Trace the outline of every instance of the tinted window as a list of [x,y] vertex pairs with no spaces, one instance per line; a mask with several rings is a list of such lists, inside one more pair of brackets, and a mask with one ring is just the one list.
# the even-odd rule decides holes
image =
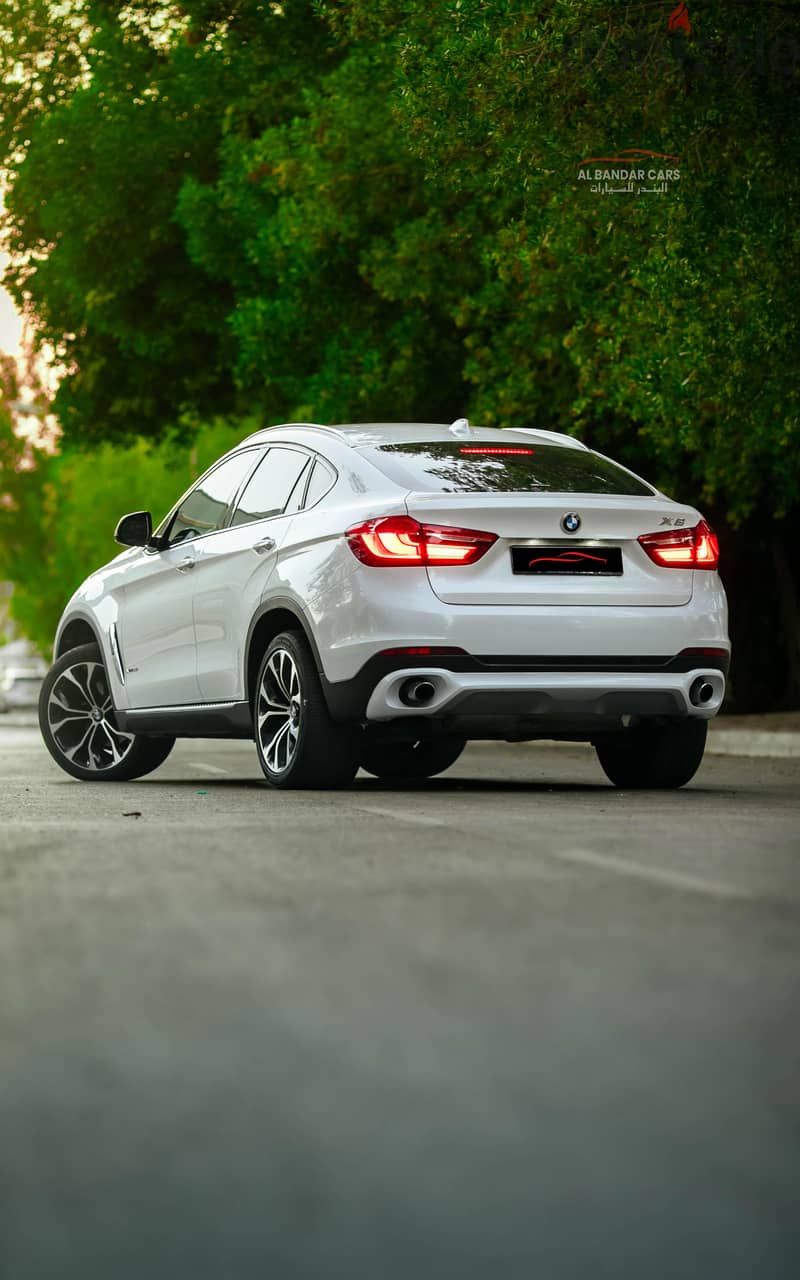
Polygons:
[[[412,490],[423,492],[524,492],[605,493],[623,495],[651,495],[653,489],[611,462],[587,450],[533,442],[528,446],[514,442],[506,446],[478,440],[466,442],[434,442],[386,445],[363,451],[391,480]],[[520,452],[500,453],[500,449],[514,449]]]
[[309,457],[308,464],[301,472],[292,490],[288,501],[284,509],[284,514],[297,513],[302,507],[310,471],[313,464]]
[[317,458],[312,472],[304,505],[306,509],[312,507],[329,491],[335,481],[335,473]]
[[274,447],[269,450],[248,483],[237,505],[231,524],[239,525],[281,514],[286,506],[295,484],[310,462],[308,454],[282,447]]
[[170,526],[169,539],[171,544],[188,540],[219,528],[229,505],[238,487],[253,464],[254,450],[246,450],[225,460],[200,482],[182,502]]

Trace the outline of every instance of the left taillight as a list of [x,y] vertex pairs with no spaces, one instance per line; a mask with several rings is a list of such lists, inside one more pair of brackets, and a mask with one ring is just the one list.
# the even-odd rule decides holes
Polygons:
[[408,516],[388,516],[369,520],[350,527],[345,535],[351,549],[358,559],[369,566],[398,567],[406,565],[419,566],[452,566],[473,564],[483,556],[497,539],[497,535],[483,531],[436,525],[423,524]]
[[702,519],[696,527],[688,529],[670,529],[640,536],[638,541],[653,562],[662,567],[702,569],[717,569],[719,561],[719,549],[717,536],[706,522]]

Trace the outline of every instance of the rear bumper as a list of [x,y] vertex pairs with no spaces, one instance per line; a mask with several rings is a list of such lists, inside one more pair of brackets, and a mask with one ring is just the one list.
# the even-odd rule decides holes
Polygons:
[[[499,733],[555,730],[570,727],[585,734],[595,727],[613,727],[625,716],[693,716],[710,720],[718,711],[724,698],[729,656],[699,657],[693,654],[640,657],[478,656],[463,655],[411,659],[379,655],[368,661],[354,679],[335,683],[323,681],[330,711],[336,720],[377,722],[423,720],[454,732],[457,722],[477,721],[477,729],[495,724]],[[403,696],[403,686],[411,679],[429,681],[434,693],[424,705],[408,705]],[[702,704],[693,701],[692,690],[698,681],[710,685],[711,693]]]
[[467,654],[546,655],[567,658],[571,666],[587,655],[603,655],[610,662],[613,655],[679,655],[686,647],[728,646],[726,597],[718,576],[715,572],[696,572],[692,601],[684,606],[535,606],[448,605],[441,602],[430,589],[424,569],[382,570],[359,565],[359,571],[342,586],[343,607],[320,612],[310,611],[310,623],[323,674],[332,685],[357,679],[364,668],[386,649],[415,646],[456,647]]
[[[627,716],[658,716],[711,718],[718,712],[724,698],[725,676],[721,670],[702,666],[686,672],[458,672],[434,667],[399,670],[382,678],[373,691],[366,708],[366,720],[379,722],[421,716],[431,719],[454,718],[464,720],[500,718],[529,723],[529,728],[557,729],[560,724],[584,722],[604,727]],[[434,692],[424,706],[405,704],[400,693],[410,678],[428,681]],[[692,689],[702,687],[706,700],[701,703],[692,700]]]

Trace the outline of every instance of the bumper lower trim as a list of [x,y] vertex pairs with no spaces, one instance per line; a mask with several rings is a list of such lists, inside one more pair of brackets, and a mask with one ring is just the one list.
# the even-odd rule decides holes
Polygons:
[[[496,675],[560,675],[572,686],[575,678],[590,675],[603,677],[601,684],[606,685],[605,676],[658,677],[655,686],[648,684],[648,688],[666,688],[663,678],[684,675],[693,677],[708,672],[722,679],[723,690],[729,666],[729,656],[717,657],[682,654],[670,656],[634,655],[613,656],[601,655],[462,655],[411,658],[377,654],[367,662],[352,679],[333,683],[320,673],[327,704],[334,719],[341,722],[364,720],[374,692],[384,679],[402,672],[405,677],[434,672],[454,675],[471,674],[485,677],[490,683]],[[535,687],[526,682],[525,688]]]
[[[367,721],[383,721],[401,718],[410,714],[439,719],[487,716],[556,723],[562,717],[569,719],[611,720],[629,716],[674,716],[710,719],[719,709],[724,698],[725,680],[720,670],[698,668],[685,673],[644,672],[451,672],[431,665],[424,673],[424,679],[432,685],[435,693],[423,708],[406,706],[400,698],[400,689],[409,676],[421,676],[420,670],[401,670],[382,677],[373,691],[366,709]],[[693,705],[690,695],[691,686],[700,677],[713,689],[710,698],[700,706]]]

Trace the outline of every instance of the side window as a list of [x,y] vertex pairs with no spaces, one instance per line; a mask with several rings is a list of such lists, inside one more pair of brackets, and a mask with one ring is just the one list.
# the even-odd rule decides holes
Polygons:
[[288,501],[284,509],[284,514],[293,514],[301,510],[309,478],[313,465],[313,460],[309,457],[307,465],[300,474],[292,490]]
[[311,476],[306,495],[304,505],[305,510],[312,507],[332,488],[336,478],[335,473],[323,462],[317,457]]
[[253,464],[255,451],[248,449],[225,460],[204,478],[183,500],[170,525],[168,536],[170,545],[189,540],[220,528],[228,506],[242,481]]
[[309,464],[308,454],[285,447],[277,446],[270,449],[253,474],[239,499],[231,524],[235,526],[281,514],[286,507],[295,485]]

